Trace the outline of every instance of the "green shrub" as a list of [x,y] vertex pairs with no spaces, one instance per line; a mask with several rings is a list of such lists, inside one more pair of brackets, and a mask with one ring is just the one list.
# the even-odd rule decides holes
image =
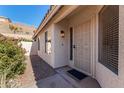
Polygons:
[[24,53],[25,55],[25,50],[21,48],[22,47],[18,45],[18,41],[16,40],[10,39],[8,40],[0,41],[0,74],[5,74],[6,72],[6,77],[7,79],[11,79],[19,75],[23,74],[26,66],[27,65],[23,62],[25,61],[25,57]]

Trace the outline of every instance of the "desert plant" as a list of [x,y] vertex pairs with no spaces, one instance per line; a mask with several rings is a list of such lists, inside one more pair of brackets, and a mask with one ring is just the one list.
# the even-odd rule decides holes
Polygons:
[[13,31],[14,34],[19,31],[19,27],[15,25],[11,24],[9,24],[9,28],[12,32]]
[[7,79],[6,76],[7,78],[6,73],[0,73],[0,88],[16,88],[20,86],[21,85],[19,81],[16,79]]
[[14,40],[9,38],[10,39],[7,39],[3,41],[1,39],[0,44],[0,87],[4,87],[11,86],[9,85],[13,82],[10,83],[10,81],[15,80],[16,77],[24,73],[24,71],[26,67],[26,65],[24,61],[25,61],[25,50],[22,48],[21,47],[18,43],[19,43],[18,40]]
[[23,74],[25,67],[25,65],[23,61],[25,60],[25,54],[24,56],[25,51],[21,48],[22,47],[15,44],[16,43],[8,42],[4,42],[0,43],[0,62],[1,60],[0,67],[0,71],[3,71],[7,69],[11,66],[11,69],[7,75],[8,78],[12,78],[16,76],[17,75]]

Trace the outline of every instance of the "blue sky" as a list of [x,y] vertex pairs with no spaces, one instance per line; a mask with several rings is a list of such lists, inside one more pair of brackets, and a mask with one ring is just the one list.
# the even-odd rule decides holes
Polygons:
[[14,22],[18,22],[26,24],[36,26],[34,27],[38,27],[41,21],[46,13],[50,6],[48,5],[0,5],[0,16],[4,16],[9,18]]

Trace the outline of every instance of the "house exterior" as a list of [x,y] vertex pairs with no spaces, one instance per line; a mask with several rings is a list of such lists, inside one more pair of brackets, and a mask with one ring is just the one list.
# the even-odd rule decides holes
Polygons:
[[123,27],[124,19],[124,6],[120,6],[110,5],[106,6],[102,5],[55,5],[57,6],[52,6],[41,23],[39,27],[33,36],[38,55],[50,65],[54,68],[58,68],[60,67],[67,66],[67,65],[80,71],[96,79],[102,87],[124,87],[124,35],[123,37],[124,31],[124,25]]

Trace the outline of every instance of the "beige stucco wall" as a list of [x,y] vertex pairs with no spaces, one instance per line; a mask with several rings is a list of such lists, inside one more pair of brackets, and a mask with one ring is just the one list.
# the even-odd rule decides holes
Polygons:
[[[123,59],[124,61],[124,54],[123,56],[124,52],[123,50],[124,46],[124,44],[123,40],[124,42],[123,34],[124,34],[123,30],[124,28],[123,23],[124,23],[122,19],[124,19],[124,6],[120,6],[120,12],[119,10],[120,16],[119,23],[120,28],[119,28],[120,30],[119,47],[120,45],[119,50],[119,75],[114,74],[114,73],[103,65],[98,62],[98,16],[99,10],[103,7],[101,6],[92,6],[90,7],[89,7],[85,9],[83,9],[79,11],[75,14],[73,16],[69,16],[68,21],[68,27],[75,27],[75,26],[80,24],[82,23],[89,18],[91,18],[92,22],[92,32],[91,36],[92,40],[91,41],[92,45],[91,50],[92,48],[92,57],[91,55],[92,62],[91,62],[93,66],[93,67],[91,66],[93,77],[97,79],[96,80],[100,83],[101,87],[124,87],[124,73],[123,75],[124,67],[123,69],[124,64]],[[74,67],[70,64],[74,64],[72,63],[74,62],[70,61],[69,60],[70,66]],[[69,54],[69,50],[70,50],[68,45],[68,56]],[[68,43],[69,45],[69,40]]]
[[[74,13],[66,19],[68,19],[68,25],[69,23],[68,30],[69,28],[69,27],[73,27],[74,31],[74,33],[76,33],[75,31],[75,27],[76,27],[81,24],[88,20],[91,20],[91,40],[90,38],[91,45],[90,43],[91,54],[89,54],[91,61],[91,71],[90,75],[93,77],[95,77],[96,74],[95,73],[96,68],[95,70],[96,60],[96,51],[95,53],[96,45],[96,31],[97,27],[96,23],[96,19],[98,12],[101,8],[103,6],[80,6],[77,10],[73,11],[76,13]],[[73,66],[74,62],[74,61],[67,60],[69,61],[69,65],[72,67],[75,67]],[[68,39],[68,55],[70,55],[70,51],[69,38]],[[86,38],[85,40],[87,40]],[[87,74],[89,74],[88,72]],[[83,40],[83,37],[82,38]]]
[[38,55],[38,50],[37,52],[38,48],[37,43],[36,41],[33,41],[31,46],[30,55]]
[[[98,16],[99,10],[103,7],[101,6],[93,6],[89,7],[85,9],[83,9],[78,12],[72,16],[69,17],[68,21],[69,27],[75,27],[75,26],[80,24],[89,18],[93,19],[92,20],[92,35],[91,33],[92,41],[92,45],[91,50],[92,48],[92,54],[91,59],[92,57],[92,63],[93,67],[91,67],[93,72],[91,73],[95,74],[92,76],[98,81],[102,88],[103,87],[124,87],[124,73],[123,75],[124,67],[124,50],[123,52],[124,44],[124,39],[123,35],[124,33],[123,29],[124,29],[123,23],[124,15],[123,16],[124,12],[124,6],[120,6],[119,15],[120,16],[119,21],[119,27],[120,25],[119,30],[120,30],[119,33],[119,38],[120,36],[119,41],[119,75],[114,74],[113,72],[100,63],[98,61]],[[69,61],[70,65],[71,65],[72,61]],[[68,46],[68,50],[69,52],[69,48]]]
[[[74,6],[68,5],[70,6],[65,6],[54,16],[42,30],[40,33],[41,34],[38,34],[37,38],[40,38],[40,43],[41,49],[42,50],[38,51],[38,55],[43,59],[54,68],[57,68],[62,66],[66,66],[68,63],[68,55],[67,51],[68,53],[67,40],[67,25],[66,23],[68,22],[62,21],[58,23],[58,21],[62,20],[65,16],[68,16],[66,15],[78,6]],[[53,53],[49,54],[44,53],[45,50],[44,45],[45,47],[44,42],[44,32],[46,31],[51,31],[52,43],[52,52]],[[65,31],[65,37],[63,40],[60,36],[60,31],[63,30]]]
[[79,6],[81,7],[77,8],[77,10],[73,11],[76,13],[72,13],[72,16],[69,16],[68,20],[69,24],[69,26],[73,26],[73,27],[78,25],[88,20],[88,19],[92,19],[90,18],[94,17],[94,14],[95,16],[97,12],[98,14],[99,8],[103,7],[101,6],[97,6],[93,5],[89,6],[88,5],[86,6],[82,5],[84,6]]
[[[69,27],[73,27],[83,22],[89,18],[93,19],[92,20],[92,32],[91,36],[92,40],[92,44],[91,48],[92,50],[92,54],[91,58],[92,60],[92,64],[90,65],[94,66],[90,68],[92,68],[92,73],[94,78],[100,83],[101,87],[124,87],[124,48],[124,39],[123,35],[124,33],[123,29],[124,29],[123,23],[124,15],[124,6],[120,6],[119,17],[120,15],[119,22],[119,74],[118,76],[111,71],[107,68],[98,62],[98,13],[102,6],[89,6],[91,7],[83,8],[75,13],[74,15],[65,17],[65,19],[61,18],[64,20],[59,22],[56,24],[51,23],[53,22],[49,22],[50,24],[51,25],[46,28],[50,31],[52,31],[52,53],[50,54],[49,55],[44,52],[44,32],[40,33],[38,37],[40,38],[41,48],[41,49],[42,50],[38,51],[38,55],[51,65],[51,66],[55,68],[67,65],[69,64],[71,66],[72,61],[69,60],[69,47],[69,35],[68,31]],[[63,40],[60,36],[60,31],[63,30],[65,31],[65,37]],[[59,19],[60,15],[58,13],[52,21],[54,22],[56,18],[56,23]],[[61,12],[60,12],[61,14],[63,13]],[[71,7],[73,6],[68,6]],[[73,12],[75,12],[74,10]]]
[[[55,41],[54,46],[54,54],[55,52],[54,57],[55,61],[54,59],[55,64],[54,62],[54,67],[57,68],[59,67],[68,65],[68,49],[67,44],[68,46],[67,41],[67,21],[65,20],[62,21],[54,25],[54,43]],[[63,39],[60,35],[60,33],[62,29],[65,33],[65,37]]]
[[[65,14],[67,14],[72,11],[75,7],[78,7],[76,6],[66,6],[60,10],[59,13],[56,14],[48,23],[42,30],[38,35],[37,38],[40,38],[40,48],[41,48],[39,52],[38,50],[38,55],[43,59],[54,68],[56,68],[67,65],[68,63],[68,59],[67,46],[66,42],[67,43],[67,37],[66,35],[68,34],[65,34],[65,38],[63,40],[60,36],[60,31],[62,30],[66,31],[64,32],[67,33],[66,26],[67,26],[66,24],[62,22],[63,23],[56,23],[60,20],[63,19],[64,16],[68,16]],[[51,31],[51,35],[52,39],[51,44],[52,42],[52,53],[50,54],[45,53],[44,50],[45,52],[44,37],[44,32],[47,31]],[[65,11],[67,12],[64,12]]]
[[[37,38],[39,38],[39,42],[40,42],[40,50],[38,50],[38,54],[44,61],[46,61],[48,64],[51,65],[52,67],[54,67],[52,58],[53,58],[53,50],[52,51],[49,55],[48,53],[45,53],[45,31],[48,31],[52,33],[53,30],[53,25],[51,25],[49,26],[40,33]],[[51,33],[51,37],[53,37]],[[53,38],[52,38],[52,40],[51,40],[53,42]],[[52,49],[53,49],[53,48]]]

